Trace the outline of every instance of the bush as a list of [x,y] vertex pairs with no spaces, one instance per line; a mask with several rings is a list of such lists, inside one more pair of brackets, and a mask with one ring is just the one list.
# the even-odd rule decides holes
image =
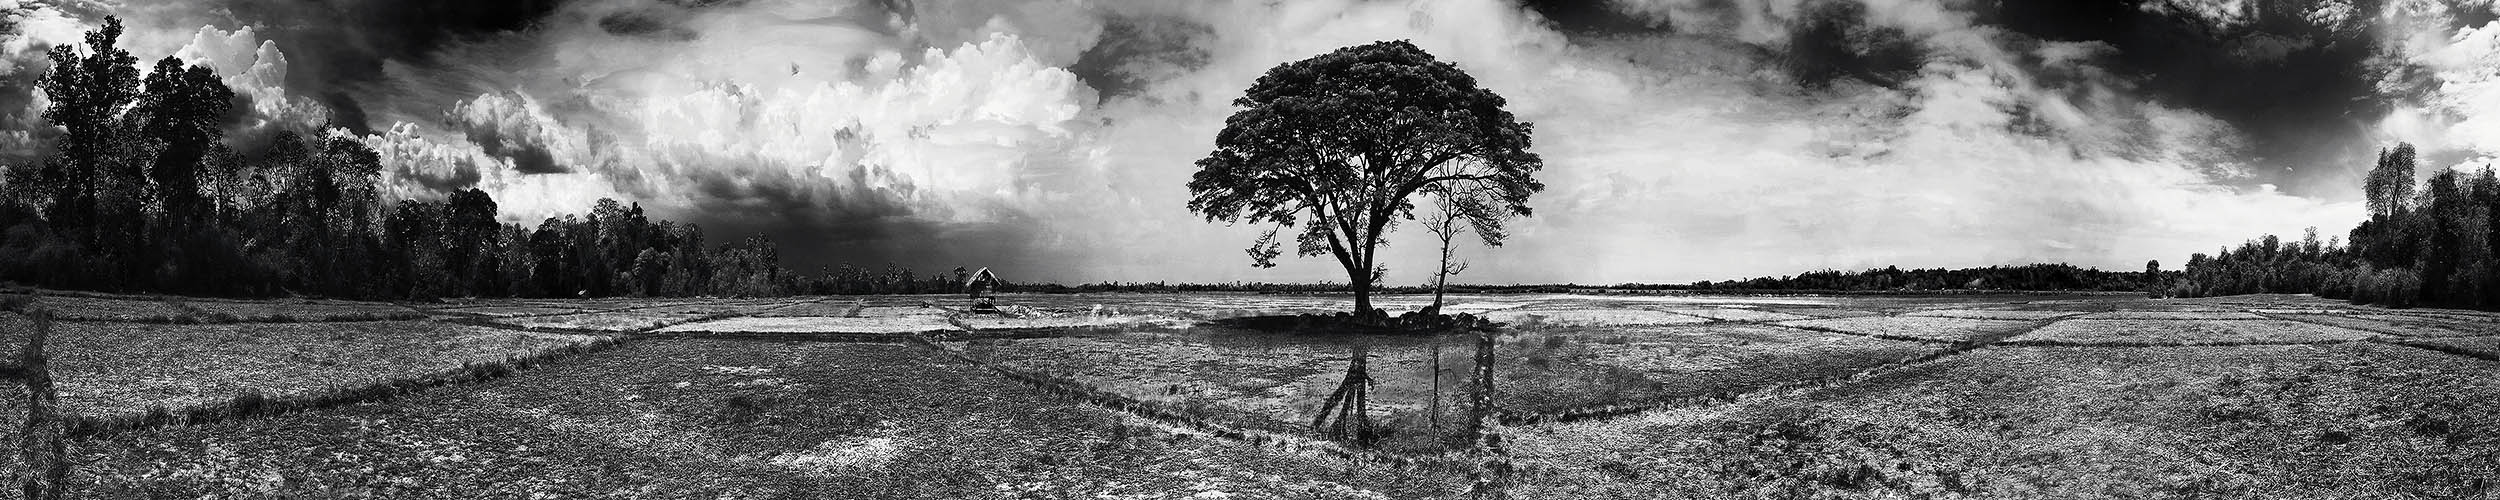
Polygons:
[[2360,270],[2361,274],[2351,301],[2357,304],[2376,304],[2393,308],[2407,308],[2418,305],[2421,294],[2421,281],[2417,273],[2410,269],[2381,269],[2373,270],[2366,267]]

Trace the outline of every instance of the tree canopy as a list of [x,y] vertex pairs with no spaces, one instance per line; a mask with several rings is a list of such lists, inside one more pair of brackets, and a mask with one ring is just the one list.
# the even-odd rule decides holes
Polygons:
[[2334,238],[2321,242],[2314,228],[2295,243],[2270,235],[2209,255],[2195,254],[2181,277],[2169,286],[2172,295],[2203,296],[2249,293],[2307,293],[2392,306],[2432,305],[2500,310],[2500,214],[2500,174],[2488,166],[2471,172],[2445,167],[2417,182],[2418,155],[2413,145],[2401,143],[2381,152],[2363,182],[2370,215],[2339,242]]
[[1190,209],[1211,221],[1275,225],[1249,250],[1256,266],[1269,267],[1281,252],[1277,233],[1297,226],[1296,255],[1334,257],[1349,275],[1359,311],[1370,311],[1369,293],[1384,271],[1375,253],[1400,220],[1413,218],[1413,194],[1434,191],[1481,193],[1490,209],[1468,211],[1468,220],[1489,243],[1497,243],[1504,218],[1531,215],[1527,200],[1545,187],[1533,177],[1543,162],[1530,148],[1532,127],[1505,110],[1506,99],[1480,86],[1471,75],[1403,40],[1349,47],[1275,67],[1258,79],[1234,105],[1239,108],[1216,138],[1215,150],[1196,163],[1198,170],[1190,182]]

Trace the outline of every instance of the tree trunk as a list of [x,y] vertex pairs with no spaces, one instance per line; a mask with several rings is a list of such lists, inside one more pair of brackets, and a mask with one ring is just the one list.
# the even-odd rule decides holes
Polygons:
[[1434,288],[1434,297],[1430,311],[1434,314],[1439,314],[1443,307],[1447,277],[1449,268],[1449,255],[1445,249],[1436,278]]
[[1439,314],[1443,307],[1447,278],[1452,271],[1451,262],[1453,257],[1452,244],[1456,229],[1451,225],[1454,221],[1446,216],[1439,222],[1440,226],[1434,226],[1436,235],[1440,240],[1440,261],[1435,273],[1434,294],[1431,311],[1435,314]]
[[1355,285],[1357,316],[1369,315],[1373,309],[1370,298],[1376,275],[1377,263],[1376,264],[1378,242],[1390,215],[1389,213],[1375,213],[1360,243],[1359,268],[1354,270],[1357,277]]
[[1355,298],[1355,315],[1359,318],[1368,318],[1373,308],[1371,301],[1371,273],[1368,267],[1362,270],[1356,271],[1352,283],[1352,287]]

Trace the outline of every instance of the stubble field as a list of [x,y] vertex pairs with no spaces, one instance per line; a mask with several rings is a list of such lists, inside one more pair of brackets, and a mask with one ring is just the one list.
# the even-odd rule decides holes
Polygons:
[[[723,299],[490,300],[416,304],[46,296],[36,302],[65,318],[53,332],[56,373],[68,411],[132,424],[74,440],[76,494],[87,497],[305,497],[1424,498],[1462,497],[1477,463],[1462,443],[1476,334],[1398,335],[1245,329],[1217,319],[1338,310],[1344,297],[1240,294],[1008,295],[1005,315],[966,314],[956,296]],[[1891,498],[1914,497],[2451,498],[2495,495],[2500,471],[2500,315],[2458,311],[2372,309],[2293,295],[2162,301],[2117,295],[1785,296],[1462,295],[1445,309],[1495,318],[1495,392],[1514,498]],[[1390,432],[1375,450],[1323,442],[1307,427],[1357,350],[1368,356],[1370,415]],[[150,421],[150,410],[228,406],[241,393],[302,404],[221,419]],[[10,391],[0,424],[16,427],[24,396]],[[1393,311],[1422,307],[1430,297],[1392,296],[1380,302]],[[6,314],[11,348],[26,323]],[[340,387],[396,387],[339,398]]]

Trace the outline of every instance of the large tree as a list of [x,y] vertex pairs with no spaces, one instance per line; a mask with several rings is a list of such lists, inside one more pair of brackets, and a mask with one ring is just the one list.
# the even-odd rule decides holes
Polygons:
[[117,178],[108,175],[120,170],[108,162],[116,143],[116,116],[140,96],[141,79],[136,58],[115,45],[124,29],[117,18],[107,17],[102,28],[86,33],[84,51],[74,45],[54,46],[48,53],[54,69],[36,82],[51,103],[42,116],[65,131],[58,142],[55,157],[45,163],[40,178],[50,193],[46,214],[55,227],[84,229],[98,221],[98,188]]
[[137,100],[133,112],[140,121],[138,125],[145,134],[162,142],[162,148],[147,166],[147,174],[168,217],[176,224],[196,224],[209,215],[200,193],[198,168],[222,140],[224,123],[235,95],[208,67],[196,65],[185,66],[179,59],[170,56],[158,61],[154,70],[144,78],[144,92]]
[[1529,151],[1531,127],[1504,109],[1505,98],[1478,86],[1473,76],[1403,40],[1351,47],[1278,66],[1261,77],[1234,104],[1240,108],[1217,136],[1215,151],[1196,163],[1199,169],[1190,182],[1190,209],[1211,221],[1275,225],[1250,250],[1255,265],[1269,268],[1280,251],[1279,230],[1298,226],[1297,255],[1332,255],[1350,277],[1357,313],[1371,310],[1370,292],[1383,270],[1376,253],[1399,220],[1413,218],[1413,194],[1463,183],[1489,194],[1496,208],[1475,224],[1498,227],[1503,216],[1529,215],[1528,198],[1545,187],[1532,176],[1543,167],[1540,157]]
[[2378,156],[2378,160],[2365,179],[2365,194],[2368,208],[2374,216],[2391,216],[2405,209],[2414,196],[2416,183],[2415,176],[2417,152],[2414,146],[2408,143],[2400,143],[2391,150],[2382,150]]

